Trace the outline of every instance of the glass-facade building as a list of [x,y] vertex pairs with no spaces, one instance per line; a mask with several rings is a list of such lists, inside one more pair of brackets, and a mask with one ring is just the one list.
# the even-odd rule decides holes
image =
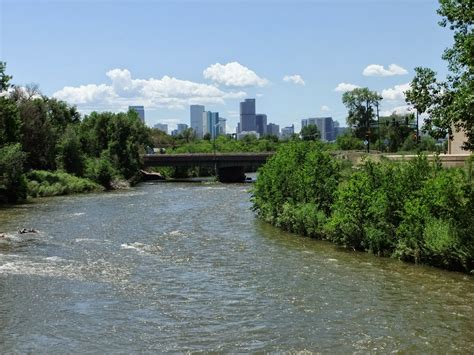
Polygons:
[[144,106],[128,106],[129,110],[131,110],[135,111],[138,115],[138,116],[143,123],[145,123],[145,113]]
[[250,131],[257,131],[256,122],[256,104],[255,99],[244,99],[246,100],[240,103],[240,128],[242,132],[245,131],[249,132]]

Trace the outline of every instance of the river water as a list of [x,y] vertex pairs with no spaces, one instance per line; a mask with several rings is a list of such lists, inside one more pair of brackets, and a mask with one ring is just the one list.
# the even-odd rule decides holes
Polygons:
[[[7,239],[0,242],[0,352],[134,352],[149,351],[172,352],[194,351],[241,352],[265,351],[388,352],[388,351],[474,353],[474,280],[469,276],[338,249],[328,243],[295,236],[278,230],[255,219],[249,201],[251,185],[229,185],[198,183],[146,183],[127,191],[40,199],[32,203],[0,210],[0,231],[9,233]],[[21,236],[14,232],[23,227],[35,227],[41,233]]]

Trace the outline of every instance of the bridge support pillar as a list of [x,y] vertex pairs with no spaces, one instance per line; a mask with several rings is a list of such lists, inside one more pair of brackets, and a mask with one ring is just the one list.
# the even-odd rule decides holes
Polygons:
[[245,181],[245,178],[244,167],[222,167],[217,169],[218,180],[221,182],[241,182]]

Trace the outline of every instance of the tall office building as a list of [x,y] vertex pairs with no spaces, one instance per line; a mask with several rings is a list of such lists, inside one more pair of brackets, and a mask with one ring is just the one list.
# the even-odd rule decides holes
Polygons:
[[334,122],[332,117],[316,117],[314,118],[302,119],[301,124],[301,128],[302,128],[308,125],[316,125],[320,132],[321,136],[321,140],[326,141],[333,141],[335,138]]
[[202,115],[202,124],[203,128],[202,129],[203,135],[207,134],[208,133],[210,134],[212,139],[216,138],[219,134],[219,128],[220,124],[219,117],[219,112],[204,111]]
[[140,119],[144,124],[145,122],[145,113],[144,106],[129,106],[128,109],[131,110],[135,111],[138,115]]
[[256,106],[255,99],[244,99],[246,100],[240,103],[240,131],[256,131]]
[[218,135],[225,135],[226,133],[226,122],[228,120],[222,117],[219,117]]
[[194,131],[196,134],[197,138],[202,138],[204,133],[203,132],[203,115],[205,108],[203,105],[191,105],[190,108],[190,126]]
[[267,134],[269,135],[273,135],[277,137],[281,136],[280,135],[280,129],[279,125],[273,123],[269,123],[268,125],[267,123]]
[[187,124],[179,123],[177,125],[177,134],[180,134],[184,132],[188,127],[188,125]]
[[285,139],[286,138],[290,138],[294,133],[294,125],[290,126],[282,128],[281,133],[281,137]]
[[158,129],[166,133],[167,135],[168,133],[168,124],[166,124],[158,123],[154,125],[154,128]]
[[257,114],[256,117],[256,131],[260,134],[258,135],[263,136],[267,134],[267,115],[265,114]]

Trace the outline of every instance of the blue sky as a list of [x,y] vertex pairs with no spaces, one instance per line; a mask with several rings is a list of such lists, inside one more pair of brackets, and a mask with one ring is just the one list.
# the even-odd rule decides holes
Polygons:
[[453,42],[450,30],[438,27],[437,0],[408,0],[220,1],[162,1],[142,0],[92,1],[0,0],[0,60],[7,62],[7,72],[14,77],[14,84],[38,83],[44,94],[58,97],[76,105],[84,114],[93,110],[123,111],[129,104],[145,104],[147,124],[169,123],[171,129],[178,122],[189,123],[189,104],[198,103],[228,119],[227,131],[234,131],[238,119],[239,101],[248,97],[257,97],[257,112],[268,114],[268,121],[285,126],[294,124],[298,130],[302,118],[331,115],[344,126],[346,111],[341,102],[342,92],[355,86],[366,86],[383,94],[382,112],[404,111],[403,91],[413,76],[413,67],[430,66],[442,76],[446,75],[446,66],[441,58],[442,51]]

